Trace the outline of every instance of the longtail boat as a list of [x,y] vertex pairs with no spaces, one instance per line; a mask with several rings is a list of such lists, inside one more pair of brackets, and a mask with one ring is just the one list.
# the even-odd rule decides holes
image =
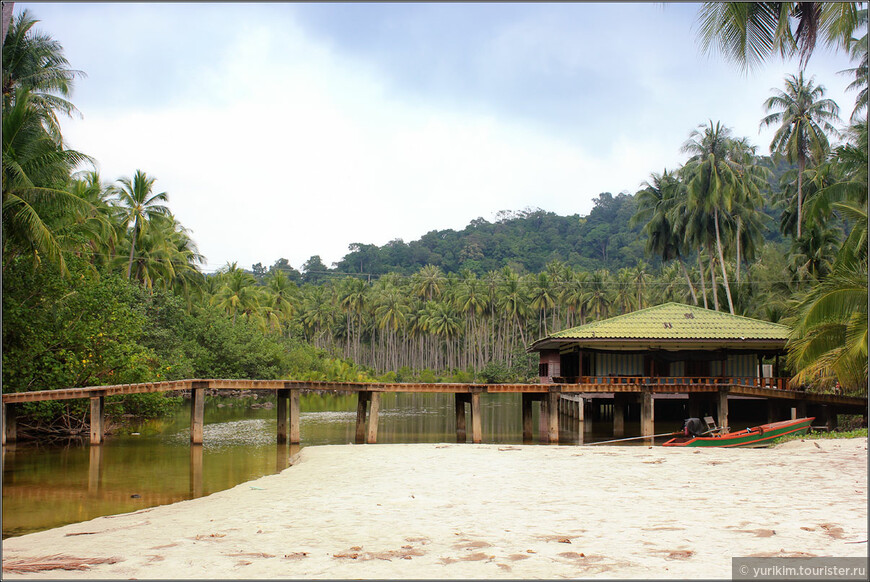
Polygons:
[[705,436],[694,434],[688,430],[684,430],[684,434],[671,439],[661,445],[667,447],[718,447],[763,446],[776,438],[787,435],[799,435],[807,432],[814,417],[797,419],[771,423],[732,432],[724,432],[720,434],[712,434]]

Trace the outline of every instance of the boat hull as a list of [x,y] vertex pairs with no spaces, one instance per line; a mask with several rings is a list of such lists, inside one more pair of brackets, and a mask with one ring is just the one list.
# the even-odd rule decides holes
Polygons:
[[719,447],[764,446],[774,439],[786,435],[799,435],[807,432],[814,417],[805,418],[771,423],[750,428],[740,431],[706,437],[677,437],[666,442],[661,446],[672,447]]

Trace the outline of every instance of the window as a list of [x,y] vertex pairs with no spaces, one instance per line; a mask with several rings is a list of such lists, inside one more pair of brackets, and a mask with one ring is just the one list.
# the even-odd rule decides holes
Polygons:
[[549,375],[549,364],[547,363],[543,363],[539,364],[539,376],[541,377],[545,377]]

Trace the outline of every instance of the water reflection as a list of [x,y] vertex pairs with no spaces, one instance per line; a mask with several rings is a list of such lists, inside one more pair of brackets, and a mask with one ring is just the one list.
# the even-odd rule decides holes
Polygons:
[[[287,469],[301,449],[299,445],[277,444],[277,410],[265,398],[252,399],[209,398],[206,402],[204,444],[192,446],[189,442],[190,413],[185,407],[173,417],[136,424],[108,437],[102,445],[89,447],[86,440],[77,440],[58,445],[20,443],[3,448],[3,538],[104,516],[208,495],[246,481]],[[454,394],[386,394],[381,395],[378,443],[456,442],[456,427]],[[303,446],[351,443],[355,441],[356,395],[308,394],[301,397],[301,439]],[[522,444],[521,395],[517,394],[485,395],[481,400],[483,443]],[[611,438],[612,426],[607,420],[582,422],[563,415],[560,419],[560,443],[580,443]],[[639,423],[626,422],[625,434],[638,434]],[[540,425],[539,406],[533,406],[533,428]]]

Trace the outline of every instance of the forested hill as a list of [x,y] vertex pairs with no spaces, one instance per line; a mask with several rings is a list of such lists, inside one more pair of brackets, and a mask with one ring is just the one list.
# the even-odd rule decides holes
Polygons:
[[[382,246],[360,243],[352,243],[346,256],[330,268],[323,264],[319,256],[313,256],[302,266],[302,273],[292,268],[284,258],[271,267],[285,271],[294,280],[315,283],[333,274],[352,274],[381,275],[389,272],[410,275],[429,264],[437,266],[447,273],[458,273],[466,269],[480,276],[509,266],[517,272],[537,273],[544,271],[546,264],[555,259],[586,272],[604,268],[612,271],[635,266],[639,260],[656,263],[657,259],[643,255],[646,235],[641,232],[643,225],[629,226],[630,219],[636,209],[635,197],[626,193],[615,195],[605,191],[594,200],[594,207],[587,216],[573,215],[563,216],[540,209],[498,212],[493,223],[478,217],[460,231],[451,229],[430,231],[419,239],[407,243],[398,238]],[[259,262],[252,269],[256,276],[263,277],[268,269]],[[780,238],[772,220],[767,238]]]
[[[508,266],[520,272],[542,272],[547,263],[555,259],[585,270],[592,270],[603,267],[614,269],[635,265],[638,260],[644,258],[640,227],[629,228],[629,220],[635,210],[634,197],[628,194],[601,193],[594,203],[594,207],[588,216],[562,216],[539,209],[499,212],[493,223],[478,217],[460,231],[451,229],[430,231],[419,239],[408,243],[398,239],[381,246],[359,243],[350,244],[350,252],[333,266],[336,272],[380,275],[391,272],[409,275],[428,264],[439,266],[443,271],[458,273],[465,268],[479,275]],[[314,256],[302,269],[306,274],[312,271],[319,258]]]

